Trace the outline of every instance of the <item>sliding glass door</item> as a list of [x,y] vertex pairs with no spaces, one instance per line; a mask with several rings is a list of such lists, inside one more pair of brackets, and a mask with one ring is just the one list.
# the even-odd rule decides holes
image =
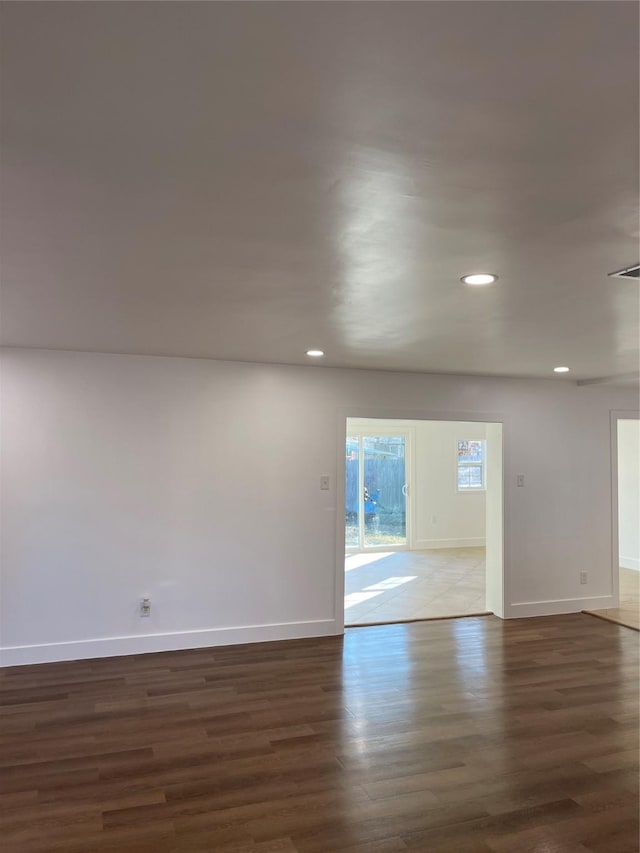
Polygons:
[[407,480],[409,445],[409,434],[400,432],[386,435],[363,433],[348,436],[346,441],[345,544],[350,551],[374,548],[387,550],[406,548],[408,544],[408,532],[407,528],[409,488]]

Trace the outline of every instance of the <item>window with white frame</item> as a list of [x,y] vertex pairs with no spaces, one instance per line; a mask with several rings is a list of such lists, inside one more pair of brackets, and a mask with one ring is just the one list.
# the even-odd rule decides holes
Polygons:
[[457,490],[467,492],[485,490],[486,440],[457,440]]

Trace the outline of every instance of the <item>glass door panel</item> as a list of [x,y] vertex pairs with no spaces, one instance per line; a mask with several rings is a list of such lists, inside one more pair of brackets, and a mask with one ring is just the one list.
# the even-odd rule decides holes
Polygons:
[[345,497],[345,547],[350,548],[361,548],[359,527],[360,509],[360,470],[359,465],[360,453],[358,436],[347,436],[346,443]]
[[407,495],[405,459],[406,453],[406,440],[404,435],[390,436],[380,436],[362,435],[361,474],[363,485],[360,497],[360,510],[359,514],[361,541],[364,547],[402,546],[407,544],[406,516],[407,512]]

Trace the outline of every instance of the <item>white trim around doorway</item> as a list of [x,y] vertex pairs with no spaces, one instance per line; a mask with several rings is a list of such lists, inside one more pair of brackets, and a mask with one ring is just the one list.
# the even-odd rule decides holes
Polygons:
[[[609,603],[601,606],[605,608],[619,608],[620,557],[619,548],[618,469],[618,421],[623,420],[640,420],[640,410],[610,410],[611,458],[611,597]],[[590,609],[599,609],[590,605]]]
[[445,411],[393,409],[387,407],[373,408],[352,408],[342,407],[337,410],[337,451],[335,480],[336,484],[336,546],[335,569],[335,597],[334,610],[336,633],[344,633],[344,590],[345,584],[344,567],[345,545],[345,467],[342,460],[347,434],[347,418],[409,421],[413,420],[493,423],[502,425],[502,474],[503,484],[502,521],[502,615],[505,619],[509,614],[507,604],[510,600],[509,567],[509,538],[507,534],[509,522],[509,507],[506,498],[506,485],[509,481],[508,461],[509,457],[507,450],[510,433],[509,419],[504,413],[492,412]]

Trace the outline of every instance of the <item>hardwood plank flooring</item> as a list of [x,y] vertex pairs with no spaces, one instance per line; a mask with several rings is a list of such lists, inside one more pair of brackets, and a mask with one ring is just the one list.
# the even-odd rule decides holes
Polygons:
[[407,850],[434,853],[638,853],[638,637],[633,631],[581,614],[503,622],[493,617],[348,629],[345,637],[281,642],[12,668],[0,671],[0,849],[5,853],[100,853],[212,853],[396,853]]
[[640,571],[619,567],[619,607],[585,611],[591,615],[640,631]]

